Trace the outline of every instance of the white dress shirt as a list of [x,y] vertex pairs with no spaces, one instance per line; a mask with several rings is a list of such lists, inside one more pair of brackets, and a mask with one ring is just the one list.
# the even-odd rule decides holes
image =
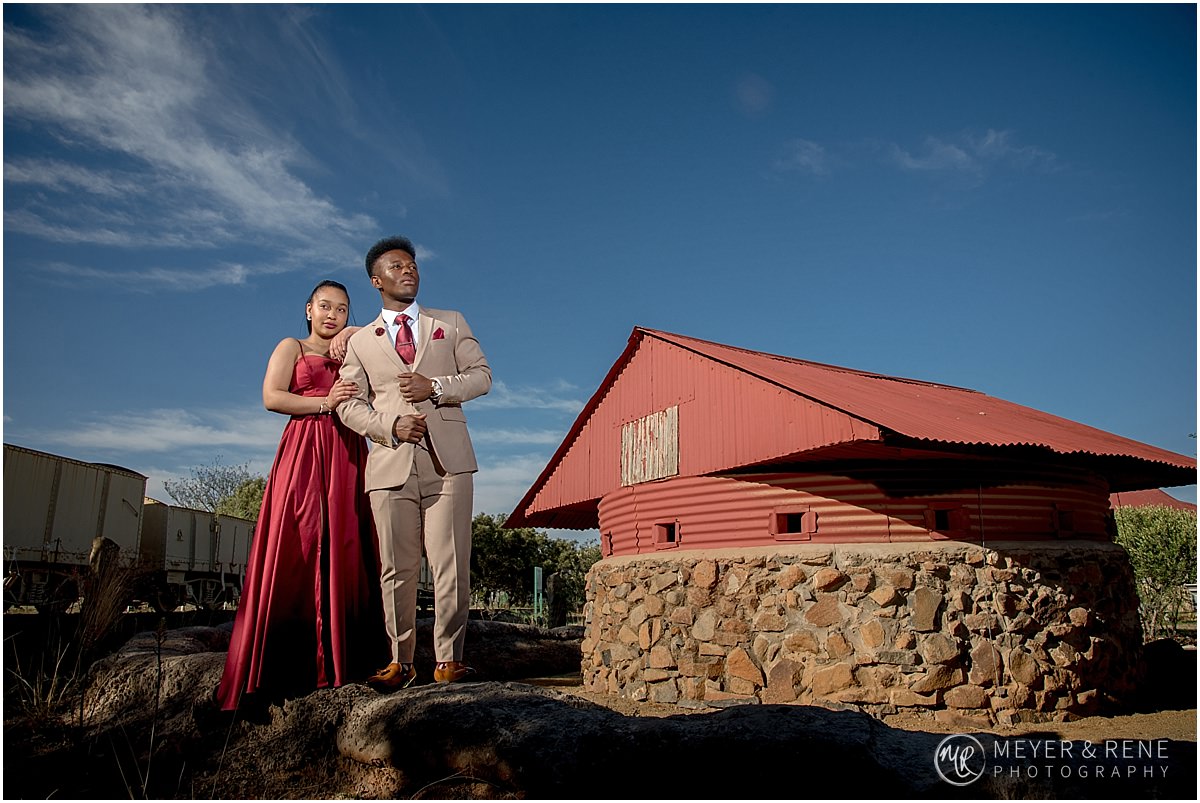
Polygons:
[[383,309],[383,315],[388,324],[388,331],[391,341],[394,345],[400,328],[398,315],[404,314],[408,316],[413,337],[413,345],[415,350],[419,343],[419,328],[418,323],[419,307],[415,300],[409,307],[399,312]]

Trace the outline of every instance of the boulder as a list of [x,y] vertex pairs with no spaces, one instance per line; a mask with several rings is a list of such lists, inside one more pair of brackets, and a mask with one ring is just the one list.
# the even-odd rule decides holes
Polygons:
[[[58,749],[33,758],[16,754],[6,738],[6,765],[23,771],[6,773],[5,797],[315,799],[465,799],[794,798],[802,787],[804,797],[856,798],[1039,797],[1188,797],[1195,774],[1195,743],[1170,742],[1171,755],[1182,758],[1169,777],[1105,783],[1099,790],[1078,779],[1048,781],[1023,790],[985,777],[964,791],[949,787],[937,776],[932,759],[945,734],[897,730],[859,711],[731,700],[731,708],[661,717],[627,716],[569,693],[505,678],[517,665],[544,679],[567,665],[579,672],[579,642],[571,633],[472,621],[467,648],[484,681],[457,685],[426,684],[384,695],[358,683],[230,713],[218,711],[213,695],[226,655],[208,649],[220,636],[191,632],[153,635],[149,652],[142,636],[92,668],[77,732]],[[569,662],[561,659],[564,644],[575,650]],[[997,737],[980,733],[984,745]]]

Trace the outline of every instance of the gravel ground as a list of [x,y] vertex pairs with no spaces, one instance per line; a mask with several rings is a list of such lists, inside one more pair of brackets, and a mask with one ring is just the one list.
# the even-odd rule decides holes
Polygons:
[[[1063,723],[1031,723],[1010,727],[996,727],[982,731],[1004,736],[1015,736],[1031,733],[1042,735],[1053,734],[1064,740],[1087,740],[1093,742],[1117,739],[1167,739],[1196,742],[1197,729],[1197,709],[1190,708],[1108,716],[1094,716]],[[590,692],[584,689],[578,676],[559,678],[547,678],[528,681],[536,684],[555,688],[560,691],[573,694],[627,716],[662,717],[685,715],[702,715],[714,709],[685,709],[670,705],[635,701],[613,695]],[[940,723],[910,714],[896,714],[882,719],[887,726],[897,729],[933,733],[960,733],[965,731],[961,725]]]

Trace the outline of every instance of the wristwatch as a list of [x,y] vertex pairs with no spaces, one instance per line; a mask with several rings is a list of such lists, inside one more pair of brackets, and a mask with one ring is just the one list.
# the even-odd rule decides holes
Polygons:
[[439,403],[441,397],[443,392],[441,382],[436,378],[431,379],[432,390],[430,398],[435,404]]

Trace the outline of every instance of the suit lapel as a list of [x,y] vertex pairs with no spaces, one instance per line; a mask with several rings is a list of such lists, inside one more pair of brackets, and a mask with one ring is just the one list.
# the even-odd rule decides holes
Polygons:
[[392,362],[402,371],[408,368],[396,352],[394,341],[389,337],[387,324],[382,312],[373,325],[377,328],[383,328],[383,334],[375,337],[375,341],[390,361]]
[[419,328],[419,343],[414,364],[420,364],[431,341],[433,332],[437,325],[437,321],[432,315],[430,310],[422,310],[423,314],[419,316],[418,324]]

